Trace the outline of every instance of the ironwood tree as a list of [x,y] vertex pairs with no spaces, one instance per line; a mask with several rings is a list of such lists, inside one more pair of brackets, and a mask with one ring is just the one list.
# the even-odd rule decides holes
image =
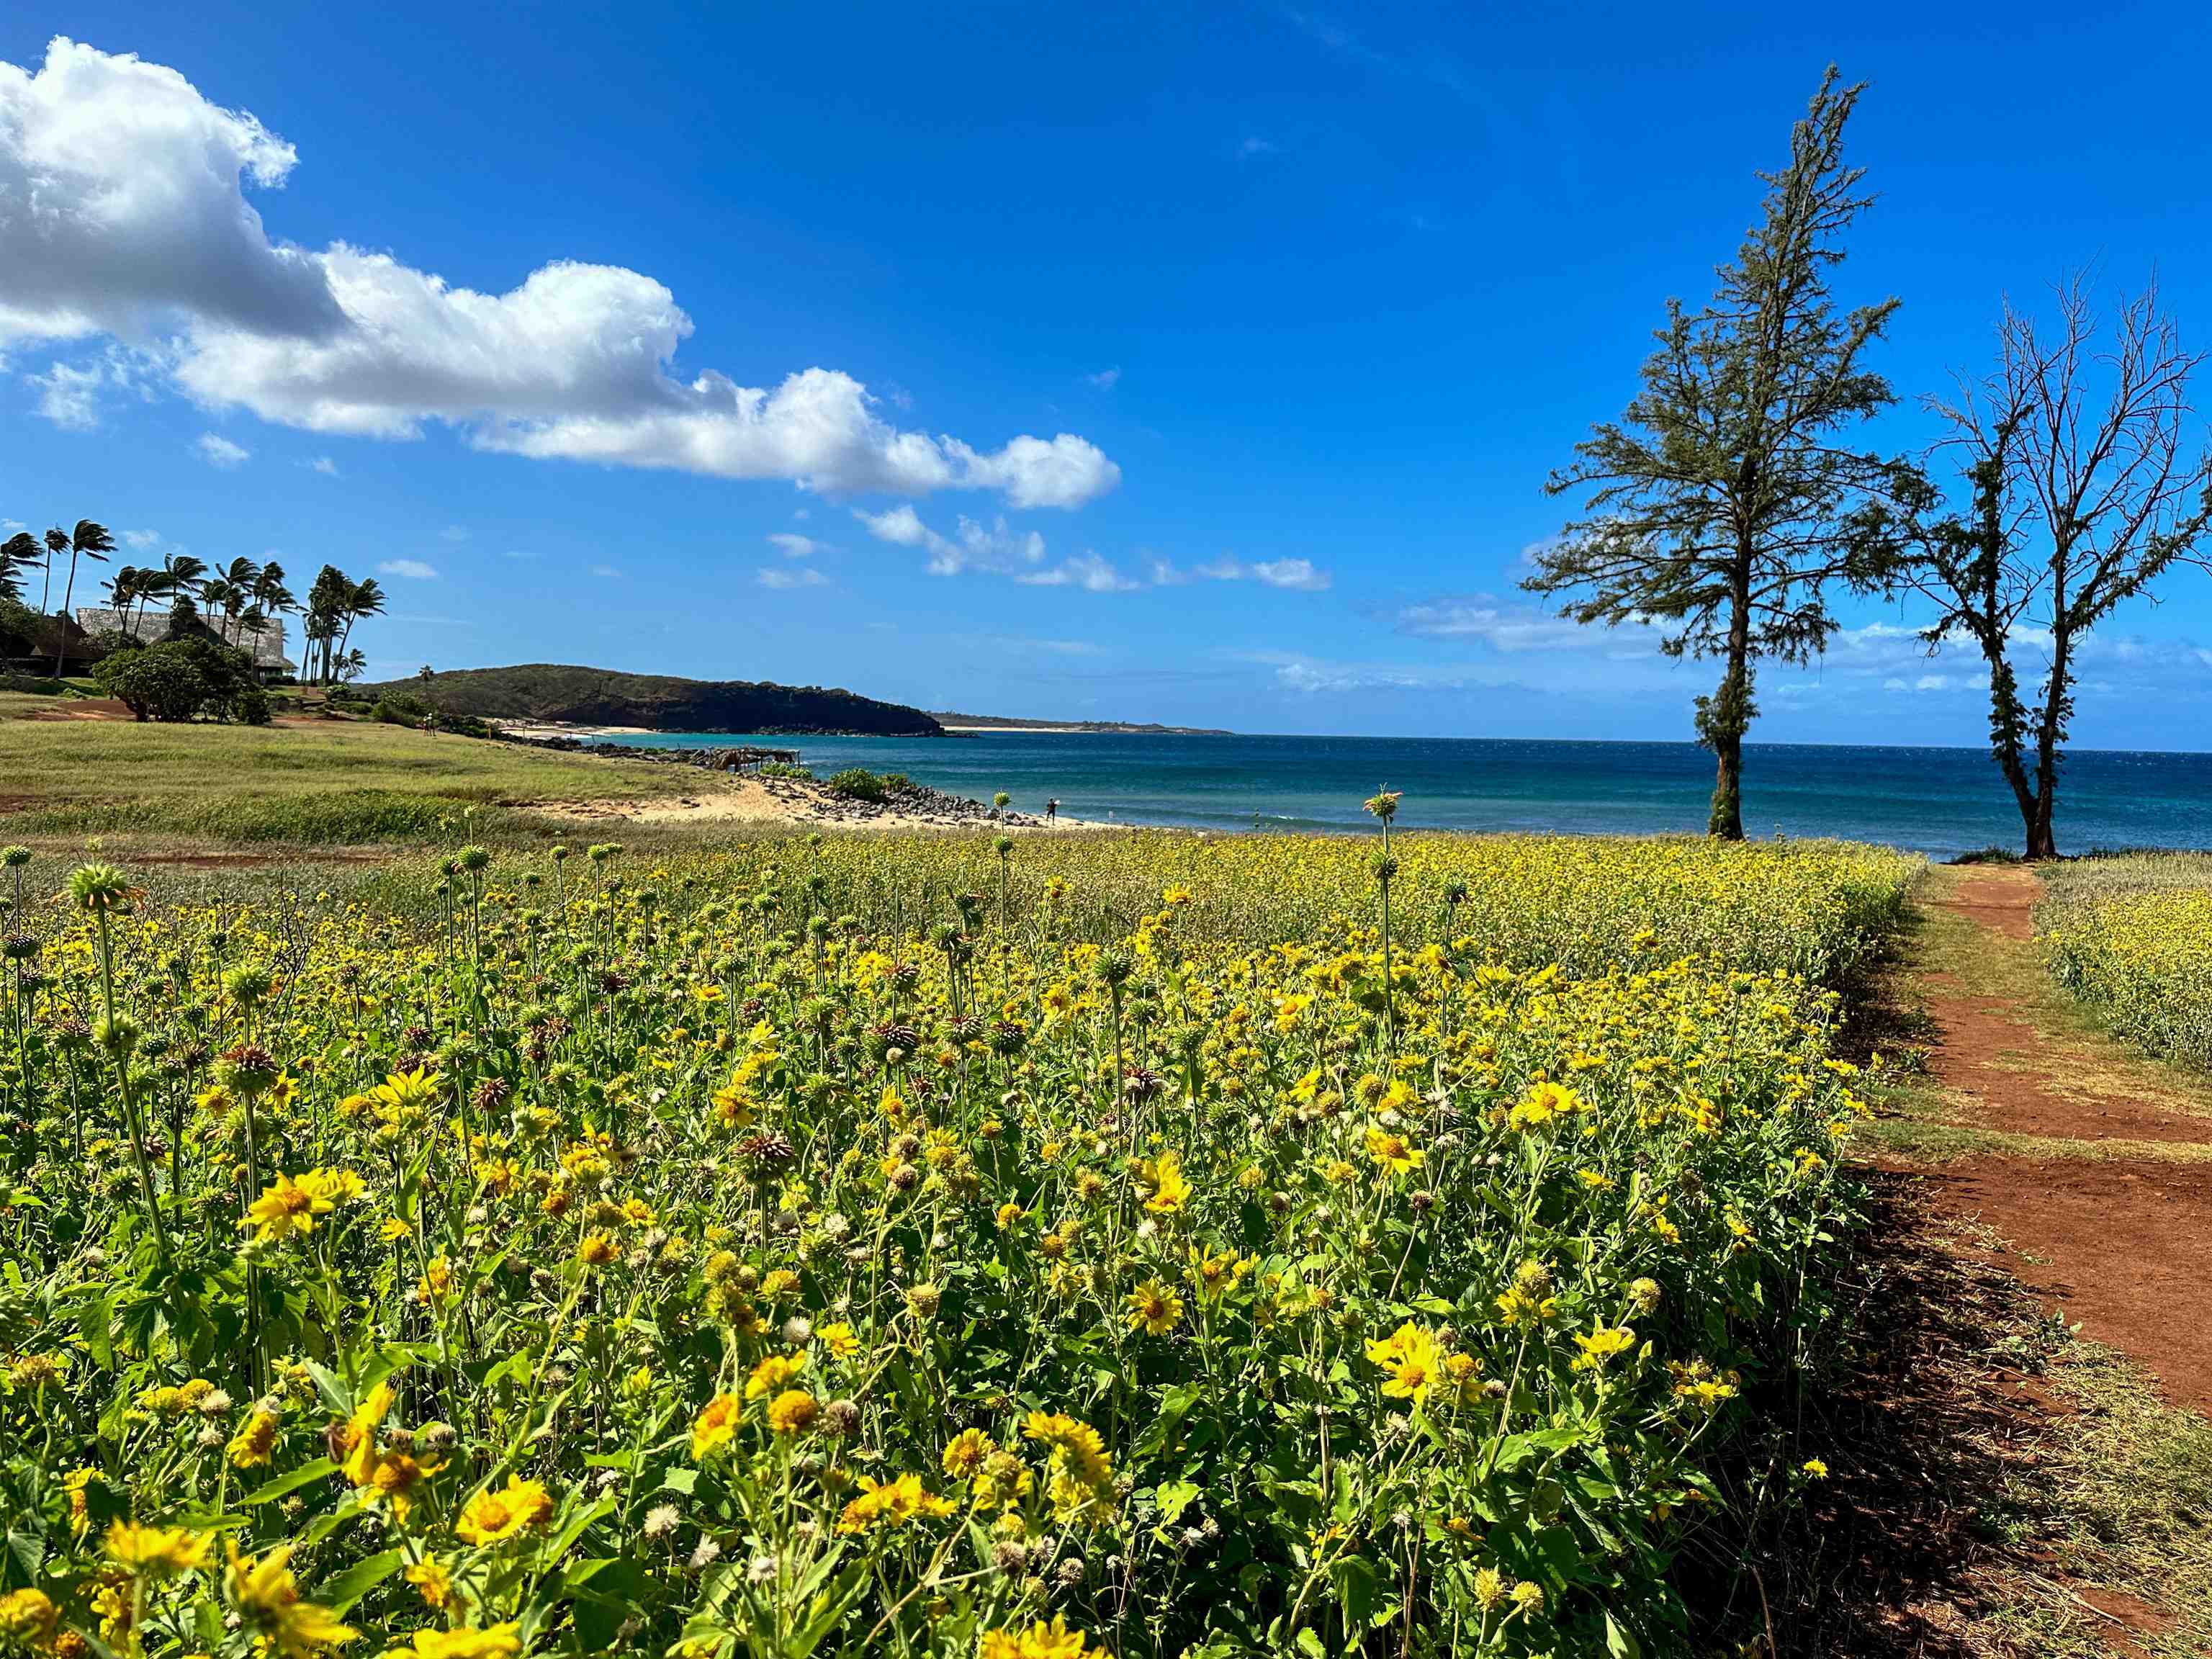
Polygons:
[[1894,297],[1842,313],[1831,294],[1830,276],[1844,258],[1844,235],[1873,200],[1863,190],[1863,170],[1844,162],[1844,131],[1863,86],[1843,86],[1832,65],[1792,135],[1789,165],[1759,175],[1766,185],[1762,214],[1732,262],[1718,267],[1714,296],[1696,312],[1671,299],[1637,394],[1619,422],[1600,423],[1547,486],[1550,493],[1583,492],[1582,513],[1540,556],[1525,588],[1564,598],[1561,613],[1583,623],[1655,624],[1667,654],[1720,660],[1719,686],[1696,702],[1696,732],[1717,759],[1709,832],[1741,840],[1743,738],[1753,716],[1756,663],[1767,657],[1800,664],[1819,653],[1837,626],[1826,601],[1832,581],[1871,586],[1879,570],[1865,533],[1864,503],[1893,487],[1899,463],[1849,447],[1845,434],[1895,399],[1887,381],[1863,363],[1898,305]]
[[[2188,383],[2205,356],[2188,351],[2154,283],[2119,305],[2108,340],[2095,310],[2092,280],[2078,272],[2055,285],[2056,317],[2047,322],[2007,305],[2000,325],[1998,364],[1981,379],[1961,378],[1954,396],[1926,400],[1950,430],[1933,453],[1955,459],[1971,501],[1965,512],[1943,514],[1940,491],[1923,477],[1865,515],[1870,526],[1888,526],[1894,581],[1936,603],[1939,619],[1922,635],[1932,652],[1955,637],[1978,649],[1989,672],[1991,751],[2020,810],[2029,859],[2057,857],[2054,808],[2085,636],[2180,563],[2207,567],[2203,546],[2212,523],[2212,453],[2194,434]],[[2033,702],[2022,693],[2021,663],[2042,668]]]

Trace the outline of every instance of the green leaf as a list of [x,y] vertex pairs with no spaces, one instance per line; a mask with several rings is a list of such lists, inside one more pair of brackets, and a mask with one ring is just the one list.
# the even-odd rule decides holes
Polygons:
[[403,1565],[405,1553],[396,1547],[355,1564],[325,1586],[321,1598],[337,1613],[343,1614]]
[[1200,1488],[1188,1481],[1176,1480],[1159,1484],[1155,1489],[1154,1496],[1158,1504],[1163,1525],[1175,1526],[1189,1505],[1200,1496]]
[[1641,1659],[1642,1650],[1640,1644],[1632,1633],[1618,1623],[1608,1611],[1605,1615],[1606,1626],[1607,1652],[1613,1659]]
[[79,1315],[78,1330],[88,1353],[102,1370],[112,1370],[113,1365],[112,1331],[113,1305],[112,1297],[103,1295],[87,1301]]
[[240,1499],[242,1504],[250,1506],[264,1504],[336,1473],[337,1466],[330,1458],[323,1457],[313,1461],[267,1482]]

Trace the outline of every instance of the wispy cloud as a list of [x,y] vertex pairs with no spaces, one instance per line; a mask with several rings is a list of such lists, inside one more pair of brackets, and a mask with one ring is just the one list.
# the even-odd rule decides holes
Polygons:
[[[1531,605],[1508,603],[1486,594],[1441,597],[1401,608],[1395,617],[1395,630],[1407,636],[1445,641],[1476,641],[1501,651],[1607,649],[1618,642],[1620,630],[1583,625]],[[1641,632],[1637,624],[1624,623],[1632,635]]]
[[1084,376],[1087,382],[1098,389],[1110,391],[1116,386],[1123,372],[1118,365]]
[[761,567],[757,571],[756,580],[761,587],[774,590],[789,590],[825,585],[828,580],[819,569],[808,566],[793,567]]
[[1075,586],[1090,592],[1123,592],[1134,591],[1144,585],[1124,575],[1111,562],[1088,550],[1053,567],[1014,573],[1014,580],[1025,585],[1046,586]]
[[313,459],[305,463],[308,469],[320,475],[330,477],[339,477],[339,470],[331,456],[324,455]]
[[430,580],[438,579],[438,573],[434,568],[422,561],[407,558],[382,561],[377,567],[379,573],[387,576],[410,580]]
[[1270,586],[1300,592],[1322,592],[1331,586],[1331,575],[1304,557],[1247,562],[1232,556],[1225,555],[1186,568],[1156,555],[1147,559],[1147,570],[1152,584],[1161,586],[1182,586],[1196,580],[1223,581],[1254,580]]
[[250,458],[252,451],[216,434],[208,433],[201,435],[193,445],[194,450],[209,464],[222,471],[238,467]]
[[1368,40],[1332,19],[1316,12],[1291,8],[1284,13],[1294,27],[1334,54],[1385,72],[1432,83],[1460,100],[1490,110],[1492,106],[1479,80],[1459,58],[1442,49],[1428,46],[1387,49],[1372,45]]
[[1249,160],[1257,156],[1279,153],[1279,145],[1258,135],[1247,135],[1238,143],[1236,153],[1240,161]]
[[765,539],[787,558],[801,559],[835,550],[827,544],[805,535],[791,532],[772,532]]

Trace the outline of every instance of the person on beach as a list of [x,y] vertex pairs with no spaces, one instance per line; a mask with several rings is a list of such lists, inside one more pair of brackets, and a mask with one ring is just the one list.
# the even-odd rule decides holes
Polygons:
[[1056,821],[1056,815],[1059,804],[1056,798],[1050,798],[1046,804],[1046,812],[1048,823]]

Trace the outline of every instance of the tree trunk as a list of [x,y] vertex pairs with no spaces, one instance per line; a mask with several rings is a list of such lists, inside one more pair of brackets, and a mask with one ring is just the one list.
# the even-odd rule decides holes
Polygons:
[[2053,653],[2037,737],[2037,769],[2034,812],[2027,819],[2026,855],[2031,861],[2057,859],[2053,819],[2061,727],[2069,700],[2070,660],[2070,630],[2062,625],[2054,630]]
[[1748,725],[1750,706],[1749,611],[1750,548],[1744,547],[1731,578],[1731,612],[1724,676],[1716,695],[1699,710],[1700,737],[1717,756],[1716,781],[1707,833],[1721,840],[1739,842],[1744,839],[1741,815],[1741,766],[1743,734]]
[[73,554],[70,569],[58,631],[54,678],[58,681],[62,677],[64,662],[68,640],[69,612],[73,597],[73,586],[76,559]]

